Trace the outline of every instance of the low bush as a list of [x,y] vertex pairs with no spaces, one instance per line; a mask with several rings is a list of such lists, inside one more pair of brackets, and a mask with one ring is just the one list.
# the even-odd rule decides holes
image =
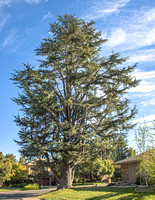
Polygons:
[[39,186],[36,182],[35,184],[31,184],[25,185],[23,189],[26,190],[36,190],[40,187]]
[[118,166],[114,166],[115,170],[114,173],[114,177],[115,181],[118,181],[121,177],[121,167],[117,165]]
[[24,188],[24,186],[28,185],[25,183],[22,183],[18,184],[11,184],[5,187],[18,188]]
[[139,175],[136,179],[135,184],[140,185],[140,178]]
[[82,183],[82,179],[80,179],[82,178],[78,179],[78,183]]
[[73,184],[74,183],[78,183],[78,178],[74,178]]

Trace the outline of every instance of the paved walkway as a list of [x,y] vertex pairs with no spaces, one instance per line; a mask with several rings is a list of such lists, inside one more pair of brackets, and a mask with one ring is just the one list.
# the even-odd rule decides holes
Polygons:
[[29,198],[31,198],[44,194],[57,189],[57,187],[53,187],[55,186],[51,187],[47,189],[31,190],[26,190],[28,191],[22,190],[20,191],[16,190],[12,191],[0,192],[0,199],[3,200],[18,200],[16,199],[21,200],[21,199],[25,200]]

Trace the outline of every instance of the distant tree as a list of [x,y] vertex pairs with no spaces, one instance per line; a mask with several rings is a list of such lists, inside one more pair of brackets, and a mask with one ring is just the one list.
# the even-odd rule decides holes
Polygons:
[[5,155],[4,157],[1,151],[0,153],[0,186],[2,186],[5,181],[10,180],[10,177],[12,166],[10,159],[5,157]]
[[136,150],[130,147],[129,147],[127,151],[127,157],[131,157],[136,155]]
[[23,156],[21,156],[19,160],[19,164],[20,163],[23,165],[25,165],[27,162],[26,158]]
[[124,136],[120,136],[120,138],[118,138],[116,146],[112,153],[111,158],[112,160],[117,161],[127,158],[131,156],[134,156],[136,152],[135,151],[133,148],[129,147],[128,146],[128,142],[125,138]]
[[12,154],[6,154],[6,156],[5,157],[10,159],[10,160],[12,164],[13,165],[17,163],[17,161],[16,156],[15,156]]
[[121,160],[135,155],[136,153],[136,151],[132,148],[128,146],[128,142],[126,138],[126,135],[119,135],[121,136],[117,138],[114,142],[114,144],[109,143],[114,147],[108,150],[112,150],[110,151],[105,150],[107,149],[103,149],[102,158],[102,159],[106,159],[116,161],[114,162]]
[[[130,101],[123,96],[129,89],[138,85],[138,81],[131,75],[136,66],[121,67],[128,58],[121,58],[119,53],[113,53],[109,57],[101,56],[101,45],[107,40],[103,40],[101,32],[97,32],[93,21],[87,22],[72,15],[65,14],[64,16],[59,16],[56,22],[50,24],[51,37],[44,40],[36,51],[37,55],[42,56],[44,60],[41,61],[40,67],[35,69],[29,65],[25,65],[25,70],[15,72],[12,78],[13,82],[22,90],[18,98],[14,98],[15,102],[22,107],[23,114],[16,116],[15,120],[20,129],[19,133],[20,141],[17,141],[21,148],[21,153],[28,157],[42,156],[48,160],[53,159],[53,165],[51,169],[55,175],[60,188],[71,188],[76,166],[88,156],[92,156],[90,150],[94,145],[94,150],[99,148],[99,146],[110,148],[113,141],[115,140],[122,130],[129,130],[132,126],[131,121],[136,113],[136,108],[130,109],[129,105]],[[56,170],[60,168],[60,173]]]

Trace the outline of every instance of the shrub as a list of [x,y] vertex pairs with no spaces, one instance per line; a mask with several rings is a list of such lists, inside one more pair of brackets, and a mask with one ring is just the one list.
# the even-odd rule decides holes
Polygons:
[[113,167],[115,168],[114,174],[114,178],[117,180],[121,178],[121,167],[117,165],[118,166]]
[[10,184],[9,187],[14,187],[14,185],[12,184]]
[[36,190],[40,187],[39,186],[36,182],[35,184],[29,184],[24,186],[24,190]]
[[78,178],[75,178],[74,181],[74,183],[78,183]]
[[78,183],[82,183],[82,179],[80,179],[82,178],[78,179]]
[[140,177],[139,175],[136,179],[135,184],[140,185]]

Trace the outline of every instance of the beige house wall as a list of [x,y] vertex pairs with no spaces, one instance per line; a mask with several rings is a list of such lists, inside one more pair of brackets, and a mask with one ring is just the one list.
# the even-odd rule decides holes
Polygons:
[[138,171],[138,162],[135,162],[133,163],[122,164],[121,167],[121,171],[122,179],[124,182],[131,183],[135,183],[136,179],[138,175],[137,173]]
[[[53,174],[50,168],[49,167],[47,168],[46,166],[45,170],[49,172],[49,176],[47,178],[43,178],[42,183],[42,185],[52,185],[52,182]],[[26,166],[28,171],[28,175],[32,175],[33,171],[33,169],[34,165],[30,165],[30,164]],[[41,184],[39,181],[39,186]]]
[[128,169],[128,164],[124,164],[122,165],[121,166],[121,173],[122,179],[124,182],[128,182],[129,178]]
[[136,179],[138,175],[138,163],[129,163],[128,166],[129,180],[131,183],[135,183],[136,181]]

